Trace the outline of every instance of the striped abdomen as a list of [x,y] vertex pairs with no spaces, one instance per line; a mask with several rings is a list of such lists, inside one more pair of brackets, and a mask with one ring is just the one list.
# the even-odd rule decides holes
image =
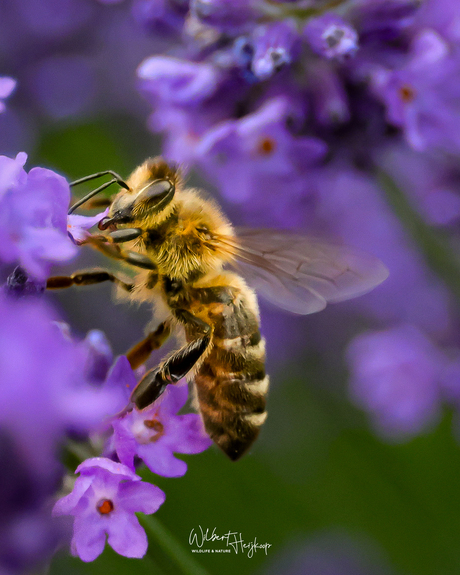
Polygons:
[[265,343],[260,334],[258,318],[257,302],[251,290],[247,290],[247,298],[239,289],[232,302],[217,306],[209,314],[213,327],[212,349],[194,375],[199,406],[207,432],[216,444],[233,460],[239,459],[248,449],[258,436],[260,427],[267,417],[265,409],[266,402],[265,397],[268,387],[268,377],[265,373]]

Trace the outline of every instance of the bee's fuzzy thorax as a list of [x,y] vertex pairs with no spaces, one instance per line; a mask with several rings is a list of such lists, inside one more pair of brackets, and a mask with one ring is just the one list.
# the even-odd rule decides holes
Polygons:
[[[146,254],[151,256],[157,264],[161,274],[183,280],[189,278],[192,273],[202,276],[211,271],[215,272],[220,270],[226,262],[231,260],[232,256],[218,238],[225,236],[233,236],[234,232],[231,225],[216,205],[212,201],[203,199],[196,190],[178,190],[177,195],[171,204],[173,204],[163,225],[159,224],[150,226],[145,245]],[[149,224],[154,223],[149,219]]]

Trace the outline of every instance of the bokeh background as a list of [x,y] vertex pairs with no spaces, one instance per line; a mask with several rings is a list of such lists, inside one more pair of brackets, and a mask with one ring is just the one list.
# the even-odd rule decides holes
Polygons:
[[[95,562],[87,564],[61,551],[46,569],[51,575],[187,573],[170,556],[179,547],[190,556],[189,533],[200,525],[220,534],[237,530],[245,540],[272,544],[266,556],[260,549],[251,559],[243,554],[194,554],[196,573],[318,575],[446,575],[460,573],[460,451],[456,402],[460,385],[458,378],[458,300],[460,296],[460,265],[458,261],[458,157],[452,152],[431,156],[412,147],[403,127],[388,123],[378,135],[375,156],[393,179],[376,182],[348,168],[350,144],[371,128],[360,124],[353,113],[329,140],[335,155],[334,168],[321,166],[305,176],[306,186],[314,185],[318,196],[300,191],[289,209],[286,191],[278,187],[279,196],[235,201],[201,165],[190,162],[188,181],[217,199],[236,225],[251,223],[297,228],[313,233],[327,221],[335,237],[364,248],[381,257],[392,273],[387,283],[357,301],[330,306],[318,315],[304,317],[289,315],[261,302],[261,327],[267,339],[268,370],[272,378],[267,420],[257,443],[241,461],[232,464],[214,447],[199,455],[185,457],[189,470],[183,478],[167,479],[142,472],[164,490],[168,499],[155,516],[174,539],[172,550],[162,536],[151,538],[148,554],[142,561],[120,558],[109,547]],[[139,93],[136,67],[151,54],[171,53],[186,3],[174,2],[174,16],[153,14],[153,2],[99,2],[95,0],[4,0],[0,4],[0,74],[17,79],[17,86],[0,118],[0,152],[11,156],[24,149],[29,155],[28,166],[46,166],[72,180],[108,168],[126,176],[147,157],[165,153],[160,135],[147,128],[151,106]],[[115,353],[120,355],[142,336],[151,316],[150,305],[136,306],[112,302],[110,285],[47,295],[78,336],[95,327],[106,332]],[[389,371],[384,408],[356,383],[360,356],[375,357],[375,348],[359,348],[359,334],[401,329],[389,343],[383,339],[376,344]],[[72,263],[52,271],[59,274],[108,263],[86,247]],[[443,363],[442,392],[423,379],[435,362]],[[443,171],[443,185],[426,183],[430,175]],[[412,351],[398,364],[398,353],[414,339]],[[1,271],[4,278],[12,269],[5,265]],[[152,365],[162,357],[163,352],[153,355]],[[422,184],[431,188],[420,196]]]

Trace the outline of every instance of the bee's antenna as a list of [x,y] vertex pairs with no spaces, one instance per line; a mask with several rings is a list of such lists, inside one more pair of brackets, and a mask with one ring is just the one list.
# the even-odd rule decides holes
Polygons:
[[130,189],[127,183],[116,173],[110,170],[109,170],[83,177],[69,184],[71,188],[72,187],[108,174],[113,176],[113,179],[97,188],[82,198],[72,205],[68,212],[68,215],[72,214],[75,210],[87,201],[111,185],[116,183],[128,190]]

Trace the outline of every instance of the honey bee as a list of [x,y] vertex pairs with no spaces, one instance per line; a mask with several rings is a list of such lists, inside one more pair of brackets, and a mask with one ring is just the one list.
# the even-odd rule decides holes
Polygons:
[[128,352],[127,356],[133,369],[145,362],[152,351],[160,347],[173,331],[182,336],[182,346],[159,365],[146,373],[132,393],[130,408],[142,409],[153,403],[170,384],[174,384],[184,377],[194,385],[196,406],[209,436],[233,460],[238,460],[253,444],[267,416],[265,401],[270,381],[265,371],[265,341],[260,332],[259,309],[255,291],[282,308],[301,315],[321,311],[328,302],[338,302],[366,293],[382,282],[389,274],[380,260],[360,251],[295,234],[273,230],[235,229],[213,201],[203,198],[197,190],[185,188],[179,169],[160,158],[151,158],[138,167],[125,182],[115,172],[105,172],[77,180],[76,184],[110,173],[114,178],[72,206],[70,212],[113,183],[120,184],[120,190],[111,201],[108,216],[99,223],[101,234],[91,236],[87,241],[102,252],[140,270],[131,284],[106,271],[92,270],[50,278],[46,287],[52,289],[111,281],[122,287],[131,299],[154,302],[159,326]]

